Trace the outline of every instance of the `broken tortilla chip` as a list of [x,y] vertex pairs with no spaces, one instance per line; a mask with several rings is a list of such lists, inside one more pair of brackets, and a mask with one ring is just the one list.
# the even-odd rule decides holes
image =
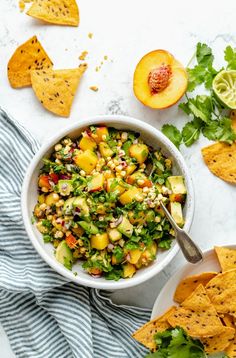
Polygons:
[[44,107],[48,110],[60,116],[67,117],[69,116],[74,97],[81,78],[88,65],[84,64],[75,69],[56,70],[38,71],[32,71],[31,74],[32,87],[37,97]]
[[221,318],[225,326],[233,328],[235,328],[235,321],[234,317],[230,316],[232,315],[226,314]]
[[204,286],[214,277],[218,274],[215,272],[203,272],[203,273],[187,277],[181,281],[180,282],[177,287],[174,296],[174,300],[179,303],[183,302],[198,286],[200,283]]
[[78,26],[79,24],[79,10],[77,4],[75,0],[34,0],[33,4],[27,12],[27,16],[28,15],[33,17],[44,21],[50,23],[61,25]]
[[10,83],[13,88],[18,88],[27,86],[31,85],[31,79],[30,72],[33,70],[45,70],[50,68],[54,65],[38,40],[36,36],[34,36],[17,48],[8,63],[8,78]]
[[214,336],[202,339],[201,340],[207,353],[212,353],[221,352],[225,350],[231,343],[234,339],[235,331],[235,329],[230,327],[224,327],[223,331],[221,333]]
[[229,314],[236,318],[236,300],[233,298],[236,297],[236,268],[219,274],[210,281],[206,286],[206,291],[217,312],[220,314]]
[[232,269],[236,269],[236,250],[222,247],[214,247],[214,249],[217,255],[222,271],[222,272],[227,271]]
[[214,335],[219,334],[223,331],[223,326],[221,321],[217,314],[216,310],[210,301],[206,293],[204,286],[201,283],[195,290],[180,306],[176,311],[169,315],[168,320],[169,324],[173,327],[179,326],[185,329],[190,336],[195,337],[209,337]]
[[236,142],[231,145],[221,142],[219,142],[212,145],[202,148],[202,153],[205,163],[210,171],[215,175],[225,181],[232,183],[236,183]]
[[152,351],[155,351],[157,347],[155,342],[153,338],[156,333],[164,331],[170,327],[169,323],[167,321],[168,316],[172,313],[175,312],[176,308],[177,307],[173,306],[161,316],[154,319],[147,323],[136,331],[132,336],[139,342],[141,343]]

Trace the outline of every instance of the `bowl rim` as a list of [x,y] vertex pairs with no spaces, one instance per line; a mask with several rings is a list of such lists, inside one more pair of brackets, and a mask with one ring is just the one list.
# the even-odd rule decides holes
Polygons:
[[74,123],[62,129],[48,139],[44,141],[39,149],[33,157],[25,173],[21,193],[21,206],[23,222],[28,236],[35,249],[45,262],[53,269],[64,277],[78,284],[89,287],[100,289],[114,290],[118,289],[122,289],[135,286],[148,280],[164,269],[176,255],[180,249],[177,243],[176,243],[162,262],[149,268],[149,272],[145,272],[145,267],[142,276],[135,276],[127,280],[113,281],[104,280],[104,282],[96,282],[96,279],[89,276],[86,278],[81,278],[79,275],[75,276],[72,271],[70,271],[65,268],[52,257],[46,253],[44,249],[40,244],[33,231],[32,226],[31,219],[28,214],[27,200],[28,198],[30,181],[35,169],[46,152],[59,140],[73,131],[78,130],[89,125],[104,124],[111,122],[116,122],[120,125],[129,126],[129,122],[137,126],[137,131],[154,134],[157,139],[174,152],[175,157],[181,164],[185,173],[185,181],[187,182],[189,198],[191,198],[187,213],[188,213],[185,228],[188,232],[192,223],[194,212],[194,206],[195,202],[194,197],[194,191],[192,179],[188,168],[182,155],[172,142],[160,131],[151,125],[139,119],[130,116],[109,114],[105,115],[92,116],[82,120],[78,123]]

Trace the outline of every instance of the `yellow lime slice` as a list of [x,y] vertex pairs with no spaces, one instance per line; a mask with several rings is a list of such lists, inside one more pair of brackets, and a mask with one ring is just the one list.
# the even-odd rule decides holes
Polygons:
[[217,74],[213,81],[213,89],[218,98],[228,107],[231,109],[236,109],[236,70],[223,70]]

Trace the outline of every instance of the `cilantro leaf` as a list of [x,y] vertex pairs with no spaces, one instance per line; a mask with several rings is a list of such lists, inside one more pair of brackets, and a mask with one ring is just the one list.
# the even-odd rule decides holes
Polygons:
[[225,56],[224,57],[225,61],[228,63],[227,66],[227,70],[236,70],[236,49],[234,49],[230,46],[227,46],[224,52]]
[[236,141],[236,134],[233,130],[231,126],[231,119],[226,117],[223,117],[223,118],[217,121],[213,121],[203,128],[202,131],[203,135],[209,139],[210,140],[219,141],[223,141],[232,144],[235,139]]
[[195,117],[199,118],[206,123],[210,121],[212,116],[213,105],[211,96],[202,95],[198,95],[194,98],[189,99],[186,103],[181,103],[179,106],[185,113],[189,115],[191,114]]
[[189,78],[188,87],[188,91],[190,92],[194,90],[197,86],[203,83],[204,83],[206,88],[211,88],[212,81],[217,72],[213,67],[213,63],[214,57],[212,53],[212,51],[206,44],[198,43],[197,45],[196,52],[196,56],[198,64],[193,68],[188,68],[187,70]]
[[206,358],[207,356],[204,350],[203,346],[199,340],[193,339],[181,328],[176,327],[176,328],[167,329],[166,331],[157,333],[154,337],[156,343],[158,347],[158,351],[152,354],[147,355],[146,358],[165,358],[169,357],[174,358]]
[[123,277],[123,270],[118,268],[119,269],[114,269],[113,267],[113,270],[107,273],[105,273],[105,279],[109,280],[113,280],[117,281],[121,278]]
[[192,92],[195,88],[196,87],[204,82],[204,80],[206,73],[206,69],[201,66],[197,65],[195,67],[190,69],[190,68],[187,69],[188,77],[188,89],[186,89],[190,92]]
[[166,125],[163,125],[162,129],[161,129],[164,134],[173,142],[178,149],[182,141],[182,135],[180,131],[173,125],[168,124],[164,124]]
[[199,65],[200,65],[204,67],[211,67],[214,59],[211,48],[205,44],[199,43],[197,44],[196,57]]
[[120,246],[115,246],[115,248],[113,250],[113,255],[114,255],[118,262],[121,262],[124,256],[124,252]]
[[196,118],[194,118],[194,120],[190,122],[186,123],[182,131],[183,141],[186,146],[190,146],[199,138],[201,130],[203,123],[200,119]]

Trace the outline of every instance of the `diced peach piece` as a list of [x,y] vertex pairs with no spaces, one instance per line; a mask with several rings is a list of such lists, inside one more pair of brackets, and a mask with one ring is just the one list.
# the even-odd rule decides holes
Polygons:
[[134,265],[130,263],[125,263],[127,264],[123,265],[123,277],[126,278],[130,278],[135,274],[136,270],[135,266]]
[[145,187],[152,187],[152,182],[141,172],[137,171],[128,177],[126,181],[130,184],[135,184],[142,188]]
[[47,187],[45,188],[50,189],[51,187],[50,182],[49,184],[50,176],[48,175],[41,175],[38,182],[39,187]]
[[106,180],[111,178],[115,178],[114,172],[110,171],[104,171],[103,173],[104,177]]
[[108,234],[105,232],[106,233],[92,235],[90,240],[91,246],[91,247],[96,249],[98,250],[102,250],[106,248],[108,246],[109,242]]
[[[108,137],[109,134],[108,129],[107,127],[103,126],[99,127],[97,127],[95,133],[92,134],[93,137],[97,144],[98,144],[103,141],[105,137]],[[106,136],[104,137],[102,136]]]
[[138,249],[133,249],[135,250],[130,250],[129,253],[127,261],[131,263],[132,264],[137,264],[137,263],[139,260],[142,254],[142,251]]
[[94,168],[95,168],[98,161],[98,158],[96,154],[91,150],[80,151],[74,158],[74,161],[77,166],[78,166],[88,174],[90,174]]
[[89,136],[86,134],[85,134],[80,141],[79,145],[80,149],[84,151],[87,150],[94,150],[97,146],[97,145],[93,138]]
[[90,192],[99,191],[103,189],[104,181],[104,175],[102,173],[98,173],[92,177],[91,181],[89,181],[88,186],[88,191]]
[[141,164],[147,159],[149,151],[147,145],[145,144],[138,143],[136,144],[132,144],[129,149],[129,155],[137,160],[138,163]]
[[129,175],[133,173],[136,169],[136,165],[133,163],[132,163],[128,164],[128,165],[125,170],[126,170],[126,174]]
[[121,204],[125,205],[131,203],[133,201],[142,201],[143,199],[143,197],[142,190],[134,186],[130,188],[121,195],[120,194],[119,200],[121,203]]

